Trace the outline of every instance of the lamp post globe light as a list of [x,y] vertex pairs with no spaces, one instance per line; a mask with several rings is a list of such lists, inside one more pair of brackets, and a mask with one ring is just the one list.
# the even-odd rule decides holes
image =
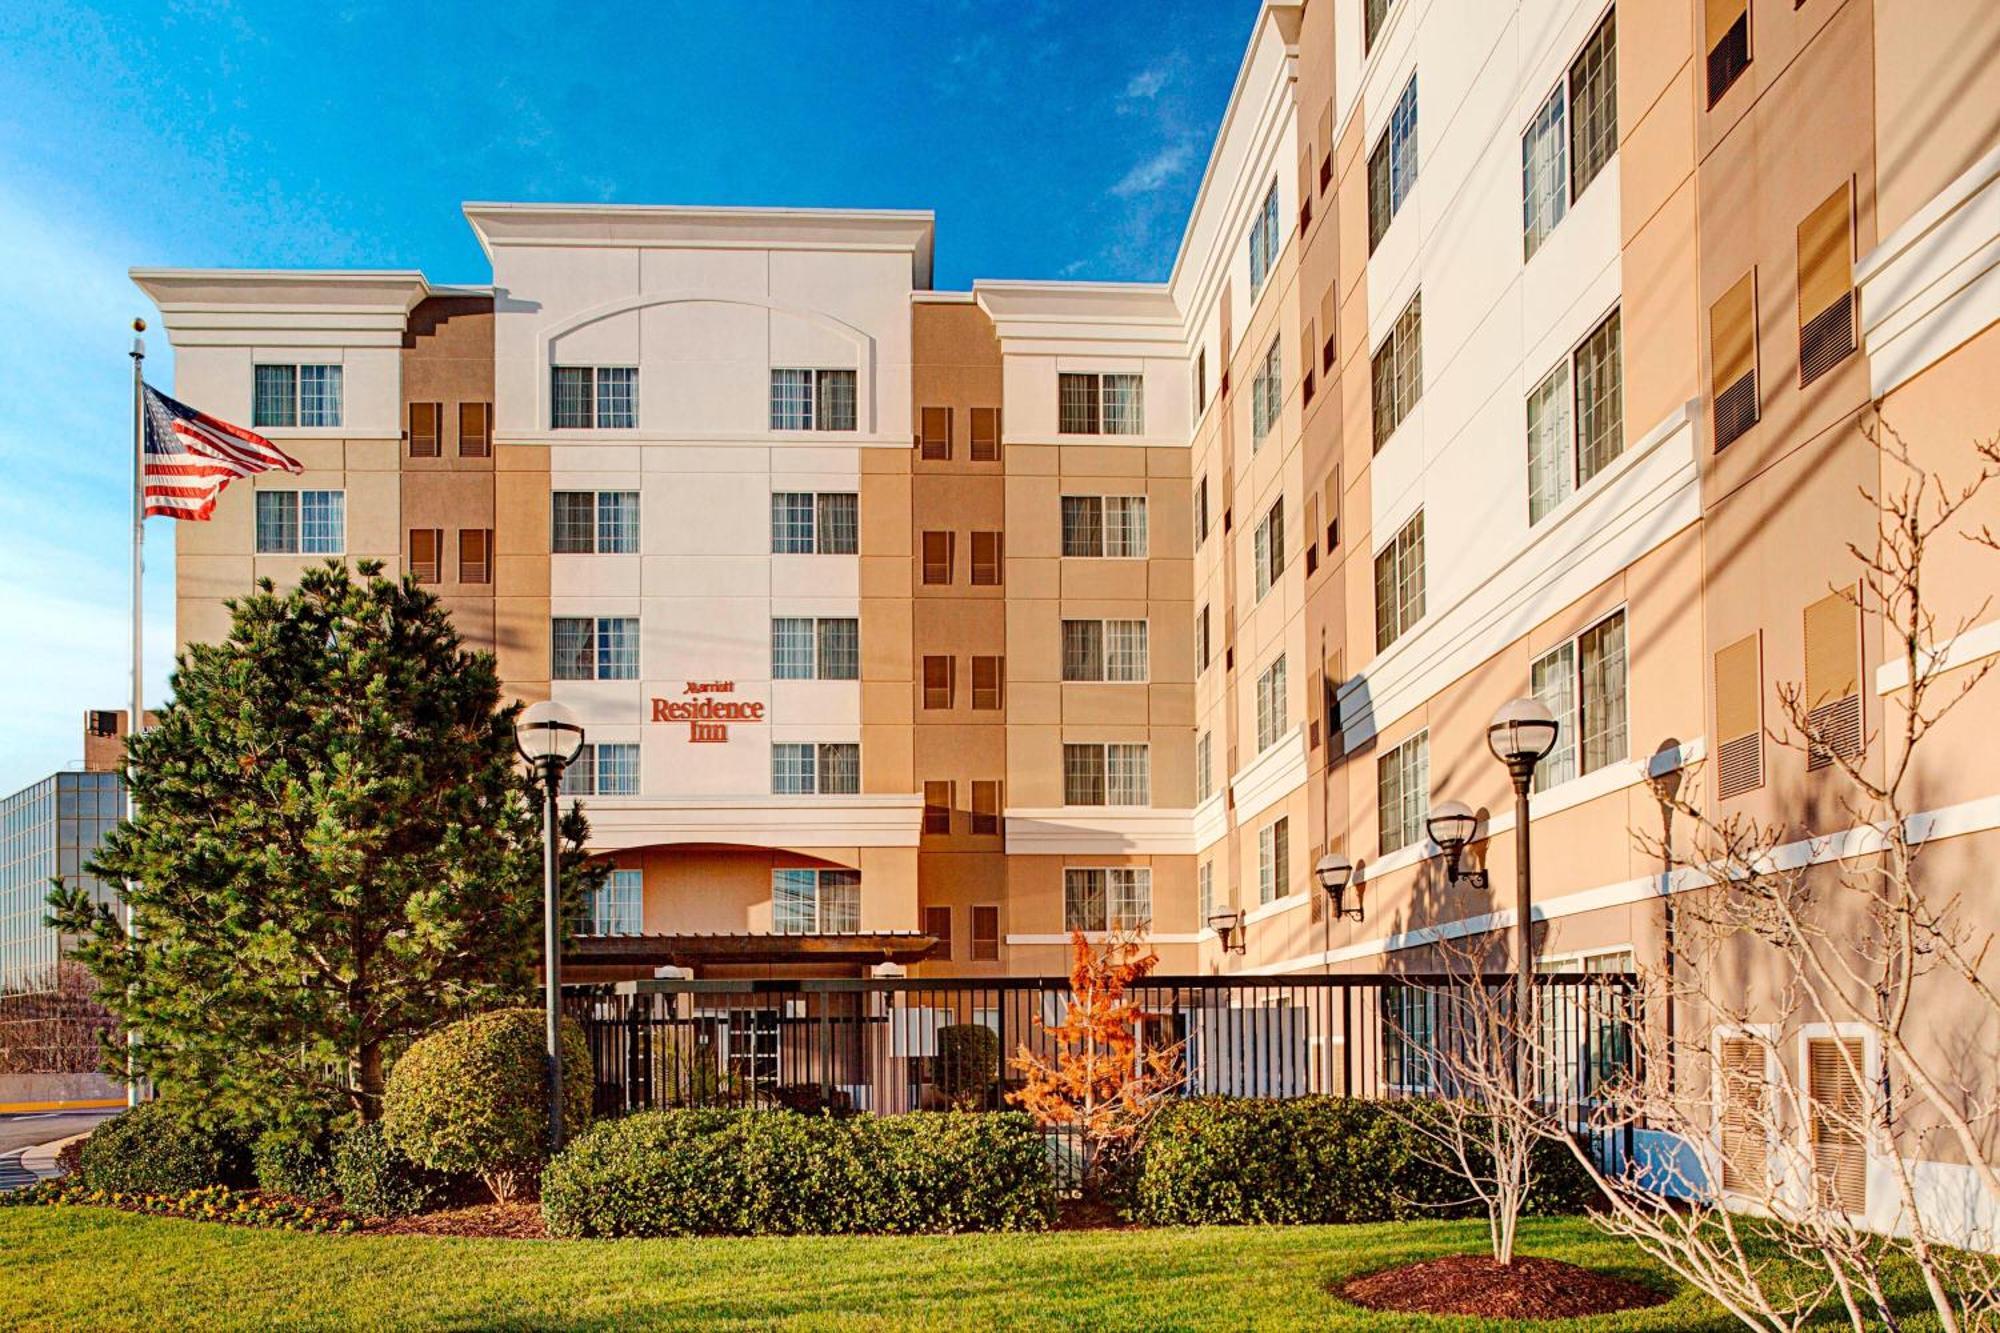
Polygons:
[[1529,794],[1536,765],[1554,749],[1561,727],[1548,707],[1536,698],[1516,698],[1500,707],[1488,727],[1488,744],[1494,754],[1508,769],[1515,795],[1517,958],[1517,1014],[1525,1022],[1531,1005],[1533,956],[1531,924],[1532,900],[1529,841]]
[[1426,831],[1432,842],[1436,844],[1444,857],[1447,882],[1455,882],[1462,877],[1481,889],[1487,886],[1487,875],[1483,869],[1461,876],[1459,869],[1459,859],[1477,831],[1478,815],[1471,807],[1460,801],[1445,801],[1433,807],[1426,819]]
[[563,1141],[563,1078],[560,1035],[560,862],[558,802],[563,771],[581,752],[586,734],[570,709],[552,701],[542,701],[529,705],[515,720],[516,747],[535,773],[541,793],[544,842],[544,914],[546,1059],[549,1082],[548,1134],[551,1154],[560,1151]]

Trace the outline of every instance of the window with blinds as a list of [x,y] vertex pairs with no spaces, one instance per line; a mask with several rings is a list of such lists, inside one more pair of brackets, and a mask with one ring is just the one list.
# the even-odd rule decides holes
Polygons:
[[409,430],[410,456],[414,458],[439,457],[440,451],[442,404],[437,402],[411,402],[409,406]]
[[1749,0],[1705,0],[1707,104],[1712,109],[1746,71],[1751,61]]
[[1865,1071],[1863,1041],[1858,1038],[1817,1038],[1807,1041],[1807,1069],[1809,1134],[1815,1188],[1821,1205],[1853,1214],[1865,1214],[1867,1203],[1866,1099],[1860,1077]]
[[1003,708],[1004,690],[1004,657],[997,655],[974,655],[971,661],[971,702],[973,710],[992,711]]
[[1001,833],[1001,783],[996,780],[974,780],[971,784],[970,831],[973,835],[993,836]]
[[947,835],[951,834],[951,817],[955,799],[955,781],[926,781],[923,785],[923,809],[922,832],[926,834]]
[[1850,585],[1806,606],[1804,613],[1804,704],[1808,712],[1808,770],[1830,767],[1835,756],[1852,757],[1861,754],[1863,739],[1859,683],[1861,668],[1860,621],[1856,587]]
[[1260,754],[1274,745],[1285,735],[1288,728],[1288,719],[1285,657],[1281,655],[1259,676],[1256,686],[1257,747]]
[[1750,270],[1710,308],[1711,377],[1714,447],[1719,451],[1746,433],[1758,421],[1760,412],[1757,381],[1755,270]]
[[1144,682],[1148,677],[1148,622],[1143,620],[1067,620],[1061,621],[1062,679],[1069,682]]
[[1273,180],[1252,224],[1248,239],[1250,288],[1253,301],[1268,280],[1279,253],[1280,237],[1278,185]]
[[1616,99],[1616,9],[1607,12],[1571,64],[1567,79],[1570,107],[1569,152],[1570,199],[1575,201],[1595,178],[1616,150],[1618,127]]
[[1426,590],[1424,543],[1424,514],[1419,510],[1375,558],[1376,644],[1378,652],[1386,649],[1425,615]]
[[999,909],[998,905],[975,905],[972,909],[971,961],[997,961],[999,957],[1000,938]]
[[1718,1087],[1717,1106],[1722,1188],[1728,1192],[1755,1193],[1765,1188],[1768,1156],[1765,1056],[1762,1044],[1748,1037],[1729,1037],[1718,1042]]
[[1391,110],[1390,122],[1370,153],[1368,172],[1369,254],[1377,248],[1411,191],[1418,168],[1417,124],[1418,120],[1417,82],[1414,72]]
[[1000,435],[1000,409],[991,407],[971,407],[969,413],[970,459],[974,462],[998,462],[1001,456]]
[[926,655],[922,663],[923,707],[927,710],[951,709],[955,702],[955,658],[947,655]]
[[1379,855],[1385,855],[1418,842],[1425,836],[1425,820],[1428,814],[1428,731],[1418,733],[1379,757],[1378,764]]
[[[1331,283],[1321,299],[1318,326],[1320,339],[1319,350],[1322,372],[1330,374],[1335,364],[1337,343],[1337,312],[1335,288]],[[1310,356],[1312,351],[1309,345],[1303,355]]]
[[459,534],[459,582],[473,584],[487,584],[492,582],[493,533],[491,529],[460,529]]
[[1003,533],[996,531],[974,531],[970,537],[971,552],[970,581],[973,586],[1000,586],[1003,581],[1003,556],[1004,544]]
[[427,584],[439,583],[441,576],[441,551],[443,543],[442,529],[421,528],[409,530],[410,572],[417,582]]
[[1058,432],[1064,434],[1095,434],[1140,435],[1144,432],[1143,377],[1135,373],[1061,373],[1058,377]]
[[1288,819],[1280,817],[1259,831],[1259,903],[1269,903],[1290,893]]
[[459,453],[461,457],[482,458],[491,457],[491,403],[482,401],[458,403]]
[[1548,707],[1559,723],[1556,745],[1536,768],[1534,786],[1538,792],[1629,757],[1627,718],[1627,660],[1625,612],[1618,611],[1537,659],[1531,666],[1531,693]]
[[952,581],[955,558],[955,533],[947,531],[924,531],[921,536],[921,578],[924,585],[949,585]]
[[1569,200],[1565,89],[1560,85],[1550,94],[1523,135],[1521,143],[1523,206],[1524,260],[1531,259],[1565,214]]
[[925,906],[923,913],[923,932],[936,940],[937,944],[927,956],[929,961],[950,960],[952,956],[951,922],[952,911],[949,905]]
[[1281,340],[1275,337],[1253,377],[1252,396],[1252,446],[1253,454],[1259,449],[1276,424],[1282,409],[1283,392],[1282,379]]
[[1811,383],[1856,350],[1852,272],[1852,183],[1846,181],[1801,222],[1797,230],[1798,308],[1801,388]]
[[1726,800],[1763,786],[1761,706],[1761,658],[1759,634],[1754,633],[1717,651],[1714,657],[1715,724],[1718,795]]
[[1256,598],[1261,601],[1282,574],[1286,564],[1283,497],[1279,497],[1259,522],[1253,534],[1253,556]]
[[1197,552],[1204,543],[1209,523],[1208,494],[1207,479],[1205,475],[1196,480],[1193,496],[1192,508],[1194,531],[1194,545]]
[[1421,292],[1417,292],[1398,317],[1389,334],[1373,355],[1371,368],[1373,452],[1379,452],[1421,397],[1423,388]]
[[927,407],[921,408],[919,438],[921,458],[931,461],[948,461],[951,456],[952,434],[952,413],[949,407]]

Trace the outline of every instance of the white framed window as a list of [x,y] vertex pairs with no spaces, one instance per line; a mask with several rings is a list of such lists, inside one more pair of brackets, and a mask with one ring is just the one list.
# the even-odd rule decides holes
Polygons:
[[557,429],[636,429],[637,368],[630,366],[559,366],[551,366],[551,427]]
[[1281,654],[1257,677],[1255,698],[1258,752],[1262,753],[1282,739],[1288,728],[1285,657]]
[[631,868],[616,868],[609,873],[603,883],[590,893],[571,921],[572,934],[592,937],[637,935],[643,933],[643,871]]
[[1144,620],[1063,620],[1061,634],[1063,671],[1062,679],[1067,682],[1095,682],[1138,683],[1149,679],[1148,622]]
[[1614,308],[1529,394],[1526,405],[1531,526],[1539,522],[1621,455],[1624,448],[1622,404],[1622,344],[1621,311]]
[[1413,72],[1392,110],[1390,122],[1371,151],[1368,167],[1369,248],[1373,253],[1410,194],[1418,169],[1417,110],[1417,78]]
[[1147,929],[1152,919],[1151,868],[1068,868],[1064,870],[1064,930],[1069,931],[1103,932],[1108,931],[1131,932]]
[[1385,855],[1420,842],[1426,837],[1425,822],[1428,815],[1428,732],[1422,730],[1378,757],[1379,855]]
[[1276,262],[1281,247],[1278,184],[1273,180],[1251,226],[1248,239],[1250,288],[1253,301],[1260,294]]
[[1535,789],[1541,791],[1629,757],[1626,630],[1625,613],[1621,609],[1535,660],[1531,667],[1531,692],[1547,706],[1559,723],[1556,746],[1536,768]]
[[771,549],[774,554],[858,554],[858,494],[850,492],[773,492],[771,512]]
[[1144,433],[1143,376],[1136,373],[1064,373],[1058,375],[1058,432],[1064,434],[1140,435]]
[[1252,440],[1253,454],[1259,449],[1279,420],[1283,401],[1281,337],[1274,337],[1269,349],[1258,365],[1252,384]]
[[1377,652],[1385,650],[1424,617],[1426,602],[1426,583],[1423,511],[1419,510],[1375,557],[1376,626]]
[[775,743],[772,747],[772,792],[781,795],[850,795],[859,793],[859,745],[855,743]]
[[579,751],[578,755],[562,772],[562,791],[564,795],[577,796],[636,795],[639,790],[640,746],[636,743],[586,743]]
[[260,490],[256,493],[255,542],[259,554],[339,554],[344,552],[344,490]]
[[1204,861],[1199,865],[1197,874],[1198,878],[1197,928],[1205,927],[1209,919],[1215,912],[1213,861]]
[[1065,743],[1063,748],[1065,805],[1078,806],[1145,806],[1150,804],[1150,749],[1146,743]]
[[343,367],[339,364],[259,364],[254,367],[252,428],[330,428],[343,426]]
[[1253,534],[1253,557],[1256,599],[1260,601],[1270,590],[1284,570],[1286,562],[1283,500],[1281,495],[1260,520]]
[[1195,749],[1195,776],[1197,805],[1206,801],[1214,795],[1214,779],[1212,767],[1212,733],[1204,729],[1198,736]]
[[856,618],[773,617],[772,622],[772,679],[854,680],[859,678],[859,622]]
[[857,429],[857,371],[849,369],[795,368],[772,368],[770,376],[770,429],[777,431],[853,431]]
[[1436,1049],[1437,991],[1419,985],[1391,984],[1380,988],[1382,1079],[1386,1087],[1410,1093],[1432,1091],[1437,1085],[1438,1054]]
[[639,621],[637,617],[560,617],[552,619],[553,678],[559,680],[635,680],[639,678]]
[[1522,136],[1524,259],[1530,259],[1566,213],[1569,195],[1567,155],[1566,93],[1561,83],[1550,94]]
[[557,491],[552,493],[552,551],[557,554],[593,553],[600,554],[633,554],[639,550],[640,503],[638,491]]
[[1061,499],[1062,554],[1066,557],[1144,558],[1148,551],[1147,499],[1143,496],[1097,496],[1063,495]]
[[831,869],[781,868],[772,871],[773,930],[779,934],[853,934],[860,930],[859,903],[861,876],[857,870]]
[[1524,260],[1531,258],[1616,151],[1617,125],[1615,62],[1615,10],[1607,12],[1522,134],[1522,165]]
[[1279,817],[1258,831],[1259,903],[1269,903],[1290,893],[1288,818]]
[[1423,388],[1422,331],[1422,291],[1414,294],[1371,359],[1372,451],[1379,452],[1421,399]]

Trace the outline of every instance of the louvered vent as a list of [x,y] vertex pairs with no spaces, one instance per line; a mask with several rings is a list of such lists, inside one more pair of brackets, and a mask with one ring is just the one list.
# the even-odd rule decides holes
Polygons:
[[1829,767],[1835,755],[1852,756],[1860,754],[1863,742],[1860,691],[1860,629],[1855,587],[1851,585],[1806,606],[1803,617],[1805,673],[1803,701],[1809,711],[1808,769]]
[[1762,785],[1761,751],[1761,737],[1757,732],[1723,742],[1718,748],[1718,770],[1719,796],[1729,798],[1753,790]]
[[1758,421],[1758,400],[1756,384],[1756,372],[1752,370],[1739,378],[1714,399],[1714,448],[1719,451],[1747,432]]
[[1759,638],[1755,633],[1715,653],[1714,678],[1717,749],[1718,796],[1724,799],[1743,794],[1762,785],[1761,672]]
[[1808,1071],[1814,1182],[1822,1205],[1854,1214],[1866,1213],[1867,1155],[1863,1130],[1864,1110],[1863,1091],[1853,1072],[1862,1068],[1863,1046],[1859,1039],[1814,1039],[1808,1042]]
[[1749,19],[1747,10],[1739,15],[1710,50],[1707,57],[1708,105],[1711,109],[1746,71],[1750,62]]
[[1834,755],[1857,756],[1862,748],[1860,700],[1858,696],[1849,696],[1810,711],[1809,717],[1813,733],[1821,743],[1809,743],[1808,768],[1814,770],[1831,766]]
[[1720,1138],[1723,1189],[1733,1192],[1755,1192],[1762,1189],[1767,1179],[1768,1145],[1765,1122],[1764,1054],[1756,1041],[1745,1038],[1726,1038],[1719,1043],[1719,1074],[1721,1079]]
[[1849,291],[1842,294],[1833,305],[1807,322],[1800,330],[1800,382],[1802,387],[1810,384],[1856,350],[1853,322],[1853,292]]

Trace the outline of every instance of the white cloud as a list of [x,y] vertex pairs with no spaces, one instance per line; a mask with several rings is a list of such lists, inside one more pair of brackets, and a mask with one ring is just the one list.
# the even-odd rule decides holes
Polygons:
[[1124,94],[1126,100],[1150,100],[1156,97],[1171,78],[1173,61],[1161,63],[1135,73],[1128,82]]
[[1163,147],[1133,166],[1110,190],[1112,195],[1122,198],[1151,193],[1174,181],[1185,171],[1192,157],[1192,148],[1184,141]]

